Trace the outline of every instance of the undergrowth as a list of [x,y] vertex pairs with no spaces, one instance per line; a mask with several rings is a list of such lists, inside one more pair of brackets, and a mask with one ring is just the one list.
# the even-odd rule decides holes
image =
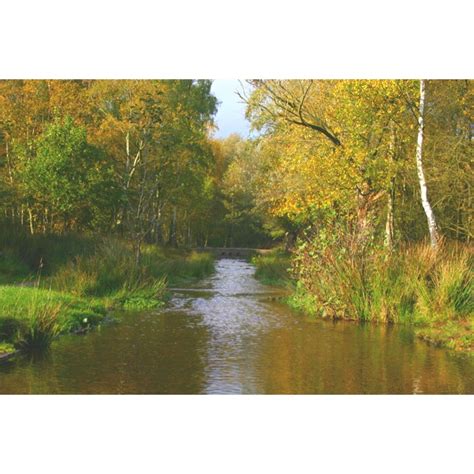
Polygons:
[[293,255],[290,273],[284,271],[289,265],[287,256],[276,252],[269,256],[256,257],[253,262],[256,266],[256,276],[266,283],[281,285],[290,274],[296,282],[292,293],[287,302],[293,308],[308,314],[326,318],[404,324],[413,326],[417,335],[434,344],[467,352],[474,352],[474,284],[473,273],[474,253],[468,246],[443,244],[436,252],[428,245],[410,245],[389,253],[386,249],[373,247],[357,253],[341,240],[335,239],[327,241],[315,240],[300,245]]
[[0,257],[0,344],[4,353],[13,347],[25,350],[42,350],[48,347],[56,336],[62,333],[88,330],[101,322],[108,311],[118,307],[127,310],[141,310],[157,308],[163,305],[167,298],[166,289],[168,285],[191,281],[209,275],[214,269],[213,257],[208,254],[161,248],[153,245],[144,245],[138,266],[136,261],[132,243],[112,238],[92,239],[88,237],[73,236],[24,236],[14,240],[4,233],[0,236],[1,251]]

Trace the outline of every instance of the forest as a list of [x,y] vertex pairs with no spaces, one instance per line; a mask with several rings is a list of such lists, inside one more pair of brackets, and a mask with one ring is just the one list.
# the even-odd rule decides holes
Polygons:
[[214,247],[272,248],[271,252],[253,259],[257,275],[263,282],[289,288],[288,304],[296,310],[322,318],[407,324],[426,341],[463,352],[474,351],[473,208],[474,89],[472,80],[307,80],[249,80],[239,92],[253,130],[249,137],[216,138],[214,119],[219,103],[211,91],[212,80],[1,80],[0,90],[0,352],[35,345],[47,345],[57,333],[87,330],[107,317],[109,308],[154,308],[166,303],[166,285],[200,278],[214,271],[210,254],[193,252],[193,248]]

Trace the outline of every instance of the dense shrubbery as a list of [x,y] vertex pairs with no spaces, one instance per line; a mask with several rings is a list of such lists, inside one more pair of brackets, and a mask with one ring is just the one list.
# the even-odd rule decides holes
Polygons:
[[[350,242],[340,236],[329,242],[316,239],[311,243],[303,244],[296,253],[293,273],[298,280],[298,289],[290,301],[294,306],[320,315],[324,317],[413,324],[424,334],[423,328],[438,327],[454,323],[468,329],[474,323],[474,283],[472,271],[474,259],[473,251],[465,246],[444,244],[437,252],[425,244],[408,246],[393,253],[381,248],[370,245],[361,252],[356,252]],[[474,346],[474,338],[471,330],[469,341],[463,340],[463,348]]]
[[370,244],[362,251],[357,251],[350,241],[340,236],[324,242],[320,239],[315,239],[310,243],[303,244],[296,252],[293,270],[302,290],[313,296],[320,307],[321,314],[328,317],[353,318],[363,320],[376,320],[392,322],[420,322],[434,318],[449,319],[468,316],[474,311],[472,268],[473,254],[466,246],[445,244],[437,251],[426,245],[420,244],[403,248],[391,253]]
[[[474,252],[466,246],[444,244],[436,253],[430,246],[421,244],[406,247],[395,253],[389,253],[384,249],[371,246],[363,252],[355,253],[347,241],[345,246],[342,238],[334,238],[329,242],[318,239],[302,244],[293,256],[293,266],[294,290],[288,301],[291,307],[309,314],[334,319],[410,324],[414,326],[417,333],[428,341],[448,347],[469,351],[474,349],[474,281],[473,274]],[[269,256],[258,257],[253,260],[257,267],[256,276],[266,282],[276,284],[285,280],[282,269],[288,267],[288,256],[276,253]]]

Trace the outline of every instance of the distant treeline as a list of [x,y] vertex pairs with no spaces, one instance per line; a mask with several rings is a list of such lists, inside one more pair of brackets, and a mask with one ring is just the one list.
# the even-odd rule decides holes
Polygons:
[[5,225],[27,229],[31,234],[83,232],[102,234],[116,234],[135,241],[138,253],[143,242],[176,245],[256,245],[268,239],[262,232],[258,218],[248,213],[231,190],[226,189],[227,169],[235,154],[234,149],[210,138],[217,101],[210,91],[212,81],[204,80],[103,80],[0,80],[0,211]]

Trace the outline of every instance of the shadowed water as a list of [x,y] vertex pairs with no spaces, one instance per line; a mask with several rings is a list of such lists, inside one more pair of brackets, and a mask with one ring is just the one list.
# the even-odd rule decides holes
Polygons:
[[0,393],[142,393],[163,394],[200,393],[282,393],[286,394],[393,393],[474,393],[474,361],[434,347],[414,339],[410,329],[391,326],[312,320],[296,314],[276,300],[279,291],[261,284],[253,278],[254,267],[243,261],[223,259],[217,262],[215,274],[192,288],[174,289],[169,308],[160,311],[122,315],[120,323],[108,325],[84,336],[66,336],[57,340],[48,354],[37,360],[24,358],[0,364]]

